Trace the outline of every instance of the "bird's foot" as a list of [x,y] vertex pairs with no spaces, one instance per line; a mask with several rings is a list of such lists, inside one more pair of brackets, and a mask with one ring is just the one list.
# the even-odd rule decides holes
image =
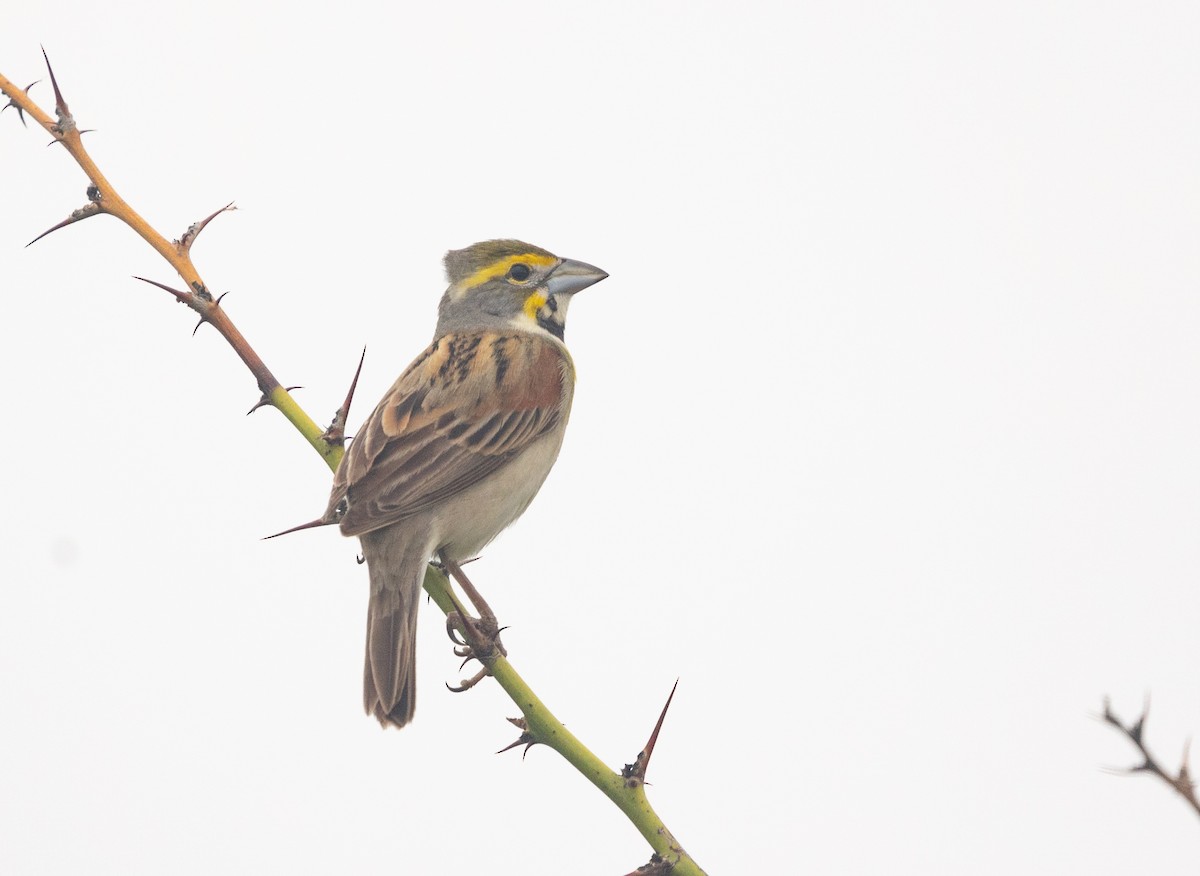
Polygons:
[[485,662],[499,656],[507,656],[507,651],[500,638],[500,634],[504,628],[500,627],[494,614],[476,618],[459,611],[451,611],[446,618],[447,635],[456,646],[454,650],[456,656],[465,658],[464,662],[475,659]]
[[439,558],[439,564],[461,587],[478,613],[479,617],[473,617],[460,606],[447,614],[446,627],[448,636],[455,645],[454,653],[463,659],[463,667],[472,660],[478,660],[483,666],[472,678],[463,680],[459,686],[446,685],[451,691],[462,692],[473,687],[490,674],[490,664],[499,656],[507,656],[507,652],[499,637],[502,630],[493,611],[462,571],[461,566],[443,553]]

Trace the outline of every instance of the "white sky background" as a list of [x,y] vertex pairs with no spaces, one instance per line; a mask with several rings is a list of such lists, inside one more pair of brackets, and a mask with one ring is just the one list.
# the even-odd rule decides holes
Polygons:
[[[214,222],[193,250],[202,274],[275,373],[322,423],[340,403],[364,342],[368,350],[353,426],[431,336],[445,249],[512,235],[606,268],[612,278],[578,297],[567,332],[581,378],[564,454],[532,509],[471,570],[501,616],[513,662],[567,725],[616,768],[637,755],[676,676],[681,682],[650,771],[652,804],[709,873],[1195,873],[1200,823],[1163,785],[1101,771],[1136,762],[1130,745],[1092,718],[1107,693],[1129,718],[1151,692],[1150,743],[1170,766],[1200,724],[1200,354],[1200,10],[1188,3],[437,4],[403,7],[122,3],[123,24],[102,5],[21,4],[0,28],[0,72],[22,83],[43,77],[42,42],[93,154],[123,195],[170,238],[230,199],[241,209]],[[0,871],[7,873],[627,873],[649,850],[614,808],[547,749],[500,755],[516,710],[492,684],[455,696],[441,686],[460,677],[436,609],[422,611],[416,724],[384,733],[359,706],[367,574],[332,529],[261,542],[259,538],[321,512],[331,477],[317,457],[274,411],[243,416],[257,397],[252,379],[216,334],[131,274],[175,283],[171,270],[127,229],[103,217],[22,246],[84,202],[85,180],[67,156],[8,112],[0,117],[0,348],[9,463],[0,477]]]

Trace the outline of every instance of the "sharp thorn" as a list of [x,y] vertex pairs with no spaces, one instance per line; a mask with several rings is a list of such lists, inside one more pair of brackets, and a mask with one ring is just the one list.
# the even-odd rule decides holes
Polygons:
[[[27,120],[26,120],[24,108],[15,104],[10,100],[10,105],[14,106],[21,121],[24,127],[27,129]],[[34,85],[39,83],[42,80],[36,80],[24,88],[24,92],[27,96],[29,91]]]
[[1103,720],[1111,724],[1115,724],[1119,726],[1119,722],[1112,710],[1111,699],[1109,696],[1105,696],[1103,702],[1103,711],[1101,717]]
[[[247,415],[251,414],[260,408],[266,406],[275,404],[270,400],[268,393],[264,393],[257,403],[247,412]],[[295,390],[303,389],[303,386],[290,386],[288,387],[281,387],[284,391],[289,393]]]
[[263,407],[271,405],[272,403],[268,395],[264,393],[256,403],[248,410],[246,415],[249,416],[259,409]]
[[20,106],[10,99],[8,103],[4,105],[4,107],[0,108],[0,113],[1,113],[11,107],[15,109],[21,122],[26,129],[28,128],[27,122],[24,115],[24,109]]
[[190,303],[191,296],[187,293],[170,287],[156,281],[141,277],[135,275],[133,278],[157,287],[172,294],[180,303]]
[[638,757],[631,773],[631,778],[644,782],[650,760],[654,751],[660,732],[678,685],[677,678],[656,723],[648,742]]
[[[11,97],[9,101],[5,106],[0,109],[0,113],[10,107],[15,109],[22,124],[27,129],[28,127],[23,106],[17,105]],[[21,90],[28,96],[29,90],[41,80],[36,80]]]
[[523,745],[525,746],[522,756],[523,760],[529,749],[538,743],[527,732],[520,735],[518,739],[506,746],[496,752],[498,754],[504,753],[508,751]]
[[356,564],[360,565],[364,564],[366,561],[364,556],[358,555],[356,558]]
[[219,307],[222,300],[225,296],[229,294],[228,290],[227,292],[223,293],[215,299],[214,305]]
[[73,211],[66,219],[43,232],[25,245],[27,248],[37,241],[62,228],[74,223],[98,214],[103,211],[99,203],[93,201],[86,205]]
[[179,244],[182,249],[186,251],[190,248],[202,230],[215,218],[223,212],[237,210],[233,202],[229,203],[188,228]]
[[328,429],[323,433],[322,438],[329,444],[333,446],[343,446],[345,442],[345,428],[353,398],[365,359],[366,348],[364,345],[354,377],[342,405],[338,408]]
[[312,521],[298,525],[280,532],[265,537],[261,540],[267,540],[276,538],[280,536],[312,528],[316,528],[331,524],[333,522],[323,518],[319,518]]
[[360,358],[346,401],[346,408],[348,413],[350,404],[358,382],[365,360],[366,344],[361,351]]
[[56,104],[56,111],[60,118],[60,124],[65,119],[70,119],[70,115],[69,110],[57,83],[56,78],[43,45],[41,48],[51,81],[55,96]]
[[70,224],[72,224],[73,220],[67,219],[55,225],[38,235],[26,244],[24,248],[27,248],[55,231],[60,229]]
[[203,316],[198,322],[194,328],[192,333],[192,337],[195,337],[196,333],[197,333],[199,328],[207,321]]

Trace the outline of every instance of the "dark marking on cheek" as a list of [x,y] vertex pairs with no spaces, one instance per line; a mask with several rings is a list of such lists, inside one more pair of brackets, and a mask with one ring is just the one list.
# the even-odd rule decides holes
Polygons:
[[537,312],[537,321],[539,325],[559,340],[563,340],[565,331],[565,321],[557,312],[557,305],[554,298],[550,298],[544,306]]

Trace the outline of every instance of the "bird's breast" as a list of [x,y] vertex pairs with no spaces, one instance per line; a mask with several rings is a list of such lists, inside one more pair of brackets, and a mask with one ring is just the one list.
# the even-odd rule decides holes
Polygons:
[[565,415],[557,427],[534,443],[492,475],[457,495],[436,512],[433,528],[438,532],[437,549],[446,551],[450,557],[459,561],[473,558],[504,529],[522,515],[540,489],[559,454],[565,430]]

